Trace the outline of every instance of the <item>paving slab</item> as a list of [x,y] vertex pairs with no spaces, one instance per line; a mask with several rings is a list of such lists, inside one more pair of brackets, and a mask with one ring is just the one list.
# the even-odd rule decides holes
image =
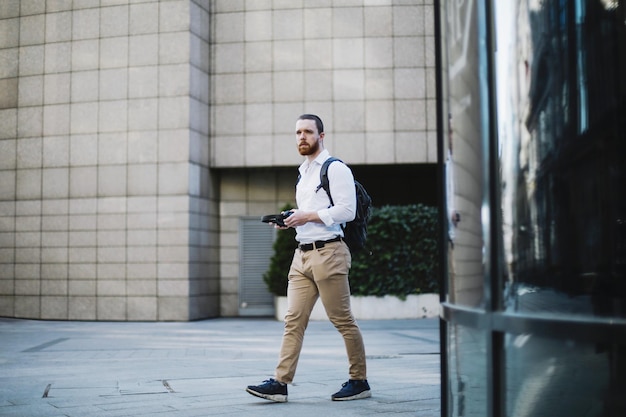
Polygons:
[[245,387],[271,377],[277,360],[283,324],[271,318],[224,318],[190,322],[149,323],[145,322],[77,322],[0,319],[0,416],[57,416],[74,417],[97,416],[259,416],[294,415],[299,417],[368,416],[382,415],[440,417],[439,331],[437,319],[381,320],[364,320],[359,323],[364,337],[368,362],[368,377],[372,390],[372,399],[334,403],[329,397],[348,379],[346,354],[342,338],[329,322],[319,321],[309,323],[294,385],[289,385],[289,403],[280,404],[258,399],[245,392]]

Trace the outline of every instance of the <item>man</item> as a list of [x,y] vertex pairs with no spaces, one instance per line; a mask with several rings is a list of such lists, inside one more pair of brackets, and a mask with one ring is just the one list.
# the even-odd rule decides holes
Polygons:
[[329,184],[334,203],[332,207],[327,194],[320,186],[320,170],[323,162],[331,156],[324,146],[324,130],[322,120],[316,115],[304,114],[299,117],[296,123],[296,139],[299,152],[306,159],[299,168],[301,177],[296,187],[296,200],[298,209],[289,210],[293,213],[284,220],[286,227],[296,227],[296,239],[300,244],[295,251],[288,277],[288,310],[285,316],[285,325],[280,354],[274,377],[256,386],[248,386],[246,391],[253,395],[277,402],[287,402],[287,385],[293,381],[302,345],[305,330],[315,303],[319,296],[331,322],[344,338],[349,362],[349,379],[330,399],[337,401],[353,400],[371,397],[371,391],[367,381],[365,352],[361,332],[351,312],[348,275],[351,264],[351,256],[348,246],[342,241],[343,233],[341,224],[353,220],[356,212],[356,194],[352,172],[345,164],[337,162],[330,164],[328,171]]

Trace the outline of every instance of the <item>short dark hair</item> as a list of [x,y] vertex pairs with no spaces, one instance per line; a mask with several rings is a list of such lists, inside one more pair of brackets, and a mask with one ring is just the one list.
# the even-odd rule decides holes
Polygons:
[[298,120],[311,120],[315,121],[317,129],[318,129],[318,133],[320,133],[324,132],[324,127],[321,118],[316,115],[312,114],[303,114],[299,116]]

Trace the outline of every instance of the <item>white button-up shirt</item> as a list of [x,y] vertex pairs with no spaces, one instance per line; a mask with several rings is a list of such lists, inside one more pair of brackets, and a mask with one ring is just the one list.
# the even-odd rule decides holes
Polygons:
[[299,168],[301,177],[296,187],[296,201],[298,209],[305,211],[316,211],[323,223],[310,222],[296,228],[296,240],[301,243],[309,243],[320,240],[327,240],[344,235],[340,225],[355,219],[356,210],[356,194],[353,175],[350,169],[344,164],[337,161],[330,164],[328,170],[329,185],[334,204],[332,207],[327,194],[323,188],[317,188],[320,184],[320,172],[323,162],[330,157],[328,150],[323,150],[314,161],[306,160]]

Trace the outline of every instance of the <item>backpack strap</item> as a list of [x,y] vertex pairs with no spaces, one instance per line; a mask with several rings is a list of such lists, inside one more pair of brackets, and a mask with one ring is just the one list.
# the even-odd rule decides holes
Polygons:
[[339,159],[334,157],[329,157],[323,164],[320,171],[320,185],[316,189],[316,193],[321,187],[325,190],[329,198],[331,205],[335,205],[334,204],[330,191],[328,176],[328,168],[331,163],[335,161],[344,162]]

